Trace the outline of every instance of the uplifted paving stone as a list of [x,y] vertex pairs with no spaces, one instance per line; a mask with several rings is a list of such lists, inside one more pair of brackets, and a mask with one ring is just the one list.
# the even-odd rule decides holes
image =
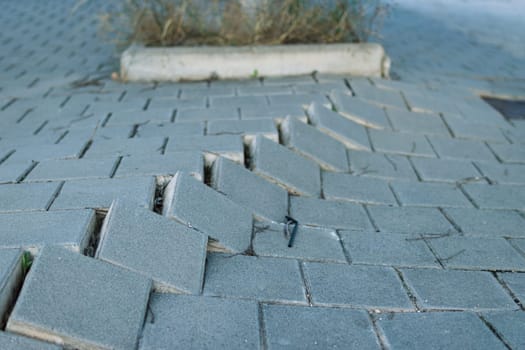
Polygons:
[[316,128],[342,143],[348,148],[358,150],[363,150],[370,151],[370,146],[367,133],[364,127],[317,103],[313,103],[309,107],[307,111],[310,123],[316,127]]
[[392,234],[349,231],[341,231],[340,233],[345,247],[349,254],[353,264],[381,265],[401,267],[439,267],[437,260],[420,236],[416,235]]
[[395,154],[428,157],[435,157],[435,153],[430,145],[424,135],[416,134],[392,132],[384,130],[385,131],[375,130],[369,130],[370,138],[375,151],[390,154]]
[[174,349],[178,348],[185,349],[259,349],[260,345],[258,315],[258,307],[256,301],[234,300],[166,294],[153,294],[149,306],[154,317],[148,318],[145,323],[143,335],[140,344],[140,349],[147,350]]
[[405,313],[391,314],[393,317],[383,316],[378,322],[379,327],[385,335],[387,344],[393,349],[417,350],[426,348],[431,349],[448,349],[452,350],[471,349],[507,349],[490,330],[474,313],[462,312],[433,312],[431,313]]
[[283,222],[287,213],[288,201],[288,193],[282,188],[270,182],[248,170],[241,165],[232,162],[227,159],[220,157],[213,163],[211,183],[212,187],[229,198],[234,202],[246,208],[249,208],[256,216],[278,222]]
[[471,162],[464,160],[450,160],[426,158],[417,158],[415,157],[411,159],[420,177],[423,181],[442,182],[452,182],[454,183],[474,179],[481,178],[481,175]]
[[257,174],[281,185],[289,191],[296,194],[308,196],[319,197],[321,188],[320,171],[319,166],[315,163],[276,143],[261,136],[257,136],[250,145],[251,164],[251,170]]
[[391,128],[386,115],[384,109],[378,106],[368,102],[358,97],[354,97],[338,91],[333,91],[330,96],[336,108],[337,112],[350,120],[369,128],[376,129],[391,129]]
[[135,349],[143,322],[151,287],[151,280],[130,271],[57,247],[45,247],[35,261],[27,278],[7,324],[7,330],[21,334],[81,349]]
[[243,252],[249,248],[252,234],[252,214],[246,209],[235,203],[225,196],[185,173],[178,172],[170,182],[165,190],[163,214],[169,218],[174,219],[199,231],[209,236],[215,249],[238,253]]
[[468,199],[463,194],[460,189],[453,185],[442,183],[429,183],[407,182],[398,181],[391,184],[393,190],[396,194],[402,205],[411,206],[440,207],[472,207],[472,205]]
[[305,274],[311,289],[313,305],[340,306],[349,306],[363,308],[367,308],[395,310],[409,310],[414,308],[407,295],[394,269],[385,267],[360,266],[339,264],[315,263],[304,263]]
[[518,298],[522,305],[525,304],[525,274],[521,273],[500,273],[499,276],[509,288],[517,298]]
[[102,209],[106,209],[110,207],[114,199],[121,199],[130,201],[147,208],[153,208],[153,202],[156,186],[155,177],[130,177],[118,179],[104,179],[82,180],[69,181],[65,183],[60,193],[54,202],[51,209],[55,210],[60,209],[91,208]]
[[414,292],[418,303],[425,309],[435,309],[439,310],[452,309],[477,310],[516,309],[517,306],[503,288],[489,272],[477,271],[441,270],[435,269],[404,269],[402,272],[408,285]]
[[253,247],[257,256],[265,256],[297,259],[313,261],[320,261],[347,263],[341,244],[339,237],[334,230],[319,228],[315,228],[299,225],[291,248],[289,246],[293,225],[289,226],[288,231],[284,224],[277,224],[261,222],[255,224],[255,236],[253,242]]
[[390,155],[378,153],[354,151],[349,150],[348,155],[350,166],[350,172],[357,176],[362,176],[386,179],[390,180],[393,179],[417,180],[417,177],[407,157],[396,155]]
[[479,141],[456,139],[448,137],[436,136],[428,136],[430,142],[441,159],[462,159],[495,162],[496,159],[485,143]]
[[202,154],[197,151],[184,151],[180,152],[175,152],[162,155],[134,156],[126,157],[122,158],[114,177],[139,176],[151,175],[156,176],[168,176],[173,175],[178,171],[184,171],[189,173],[196,178],[200,180],[204,179],[204,162]]
[[290,197],[290,215],[297,220],[301,224],[313,226],[329,227],[338,229],[361,230],[367,230],[371,229],[371,224],[363,207],[357,204],[344,201],[334,201],[319,199],[299,197]]
[[523,228],[525,225],[525,219],[515,211],[505,210],[487,210],[470,208],[446,208],[445,211],[450,218],[459,226],[464,234],[470,236],[505,237],[525,237],[525,232]]
[[158,124],[150,123],[140,125],[135,134],[134,138],[139,138],[156,137],[160,136],[165,137],[173,137],[185,135],[204,135],[204,122],[179,122],[174,124],[172,123],[162,123]]
[[[23,252],[19,249],[0,249],[0,315],[3,315],[0,319],[0,325],[4,328],[5,315],[10,311],[9,308],[16,298],[16,294],[19,287],[23,281],[22,260],[22,256]],[[0,337],[0,346],[2,343],[2,337]]]
[[228,135],[241,135],[249,142],[257,135],[262,135],[276,142],[279,142],[279,135],[274,122],[270,119],[256,119],[254,120],[225,120],[211,121],[207,123],[207,135],[219,135],[223,134]]
[[329,136],[321,132],[314,127],[301,122],[296,119],[288,116],[280,125],[281,137],[283,144],[287,146],[296,152],[320,164],[321,167],[330,171],[341,171],[345,172],[349,170],[346,149],[343,144]]
[[242,137],[239,135],[212,135],[208,136],[185,136],[175,137],[170,139],[166,148],[166,154],[183,151],[198,151],[206,153],[205,158],[209,164],[210,162],[220,155],[230,159],[241,164],[244,164],[244,149]]
[[380,349],[372,324],[365,311],[359,310],[279,305],[263,305],[266,342],[268,349],[286,349],[293,347],[304,349],[320,348],[325,349],[347,348],[360,349]]
[[21,350],[19,349],[28,350],[60,350],[63,348],[54,344],[42,342],[34,339],[17,335],[12,333],[4,332],[0,332],[0,348],[4,350]]
[[35,210],[46,210],[52,202],[59,187],[59,183],[36,183],[32,184],[10,184],[0,185],[0,212],[28,211]]
[[91,210],[70,210],[66,211],[34,212],[5,213],[0,215],[0,248],[21,248],[29,251],[34,254],[41,248],[47,245],[59,245],[76,252],[83,253],[89,242],[89,238],[95,227],[95,212]]
[[155,289],[161,291],[171,291],[195,294],[200,294],[204,273],[208,237],[189,228],[143,208],[117,200],[112,204],[101,230],[101,238],[96,256],[100,259],[131,270],[153,279]]
[[204,295],[222,297],[255,299],[261,301],[269,301],[293,303],[306,303],[305,290],[298,264],[295,260],[237,255],[235,256],[217,254],[208,255],[204,287]]
[[363,203],[376,204],[397,205],[396,199],[389,187],[388,182],[382,179],[371,178],[356,176],[349,174],[323,172],[322,177],[322,182],[324,198],[331,200],[346,200]]
[[484,319],[488,321],[503,338],[511,347],[513,349],[525,348],[525,334],[523,331],[523,326],[525,323],[525,312],[518,310],[514,311],[507,311],[486,313],[482,315]]
[[475,162],[476,165],[486,177],[488,177],[492,183],[497,184],[512,184],[525,185],[525,164],[504,164],[481,162]]
[[109,178],[115,170],[117,159],[114,157],[104,159],[89,159],[67,160],[53,160],[40,162],[28,175],[24,180],[26,182],[40,181],[80,179],[93,178]]
[[525,186],[513,185],[493,185],[489,186],[480,184],[466,184],[462,186],[475,203],[481,208],[485,209],[508,209],[525,210]]

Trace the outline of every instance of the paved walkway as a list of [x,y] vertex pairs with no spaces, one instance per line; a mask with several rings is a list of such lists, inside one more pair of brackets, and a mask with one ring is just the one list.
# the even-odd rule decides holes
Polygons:
[[[467,76],[459,63],[475,47],[469,47],[457,63],[423,73],[424,65],[401,60],[409,52],[387,42],[400,81],[327,76],[184,84],[121,84],[106,77],[117,68],[109,46],[95,37],[94,2],[71,14],[72,1],[3,1],[0,17],[0,204],[0,312],[3,316],[0,349],[45,349],[308,348],[405,349],[437,348],[458,349],[525,349],[525,230],[525,122],[509,122],[472,93],[479,83],[503,88],[478,77],[512,78],[519,90],[520,52],[497,59],[519,64],[502,73],[498,67]],[[423,21],[420,33],[431,35],[434,22]],[[395,16],[386,27],[395,28]],[[450,81],[456,72],[462,79]]]

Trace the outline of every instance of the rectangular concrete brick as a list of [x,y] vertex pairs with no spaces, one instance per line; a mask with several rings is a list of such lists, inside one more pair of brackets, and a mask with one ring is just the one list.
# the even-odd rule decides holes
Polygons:
[[253,173],[240,165],[221,157],[213,163],[211,183],[212,187],[229,198],[234,202],[252,211],[256,216],[278,222],[284,222],[288,209],[288,193],[282,188]]
[[293,193],[309,196],[318,197],[320,193],[321,186],[320,181],[320,169],[317,164],[278,144],[261,136],[257,136],[250,146],[251,165],[251,170],[255,173],[272,181],[277,183]]
[[350,306],[354,307],[393,310],[410,310],[414,308],[407,295],[397,274],[394,269],[386,267],[360,266],[339,264],[316,263],[304,263],[305,275],[311,289],[313,305],[336,306]]
[[345,172],[349,170],[345,146],[335,139],[321,132],[314,127],[301,122],[296,119],[288,116],[280,125],[281,137],[283,143],[294,151],[318,163],[324,169],[331,171],[341,171]]
[[357,204],[343,201],[334,201],[319,199],[299,197],[290,197],[290,215],[297,220],[301,224],[313,226],[329,227],[339,229],[362,230],[370,230],[371,224],[363,207]]
[[312,103],[316,102],[321,104],[329,102],[326,97],[320,94],[295,94],[291,95],[287,94],[272,94],[268,95],[270,105],[274,106],[290,104],[294,104],[303,106],[307,106]]
[[493,276],[489,272],[479,271],[444,270],[432,269],[403,269],[402,272],[406,282],[415,294],[418,303],[422,308],[430,310],[444,310],[448,309],[459,310],[477,310],[475,311],[502,309],[517,309],[517,306]]
[[210,105],[213,107],[220,107],[231,106],[235,107],[254,106],[267,106],[269,101],[263,96],[241,96],[237,97],[210,97]]
[[46,247],[41,252],[32,267],[8,322],[7,330],[29,336],[78,348],[125,349],[135,348],[145,315],[152,281],[137,274],[103,262],[57,247]]
[[453,134],[454,137],[461,139],[468,139],[494,142],[499,143],[508,143],[502,132],[499,128],[491,127],[478,122],[470,121],[466,120],[460,116],[449,114],[445,114],[444,117]]
[[52,202],[56,194],[59,187],[59,183],[35,183],[33,184],[8,184],[0,185],[0,212],[30,211],[33,210],[46,210]]
[[54,344],[42,342],[34,339],[17,335],[12,333],[6,332],[0,332],[0,347],[5,350],[17,350],[21,349],[28,350],[58,350],[63,349],[59,346]]
[[192,109],[186,109],[178,110],[175,119],[176,123],[183,122],[209,121],[216,120],[239,120],[239,115],[238,108],[234,106],[225,106],[221,107],[206,108]]
[[303,121],[306,121],[306,115],[303,107],[298,105],[288,104],[289,105],[269,106],[247,106],[241,107],[241,119],[245,120],[256,119],[271,119],[281,122],[285,117],[289,116],[297,118]]
[[169,218],[174,219],[207,235],[211,238],[216,249],[224,250],[230,252],[243,252],[250,247],[252,231],[252,214],[246,209],[235,203],[225,196],[185,173],[178,172],[167,186],[164,195],[164,200],[163,214]]
[[201,180],[204,178],[204,162],[202,154],[197,151],[184,151],[180,152],[175,152],[162,155],[137,156],[123,157],[115,173],[115,177],[140,176],[152,175],[155,176],[172,176],[178,171],[184,171]]
[[208,237],[185,226],[143,208],[117,200],[112,204],[100,233],[101,237],[96,257],[100,259],[131,270],[153,279],[155,289],[159,291],[180,292],[194,294],[200,294],[203,280]]
[[403,94],[406,100],[408,106],[411,111],[415,112],[432,113],[458,113],[458,110],[455,105],[450,103],[449,99],[444,98],[440,96],[436,96],[432,94],[423,93],[419,92],[408,92],[404,91]]
[[384,107],[393,107],[401,109],[406,109],[406,104],[400,92],[395,90],[385,89],[378,88],[366,83],[365,84],[353,80],[349,82],[352,89],[356,96],[357,96],[371,102]]
[[386,115],[384,109],[372,103],[370,103],[358,97],[353,97],[347,94],[337,91],[333,91],[330,96],[338,113],[356,123],[372,129],[392,129]]
[[453,160],[424,158],[418,158],[414,157],[411,160],[422,181],[441,182],[450,182],[454,183],[471,180],[480,178],[478,179],[482,182],[486,182],[481,178],[482,174],[474,167],[473,163],[466,160]]
[[114,156],[124,156],[146,154],[150,155],[161,154],[165,141],[165,137],[151,137],[147,138],[125,139],[99,140],[94,141],[84,156],[84,158],[108,158]]
[[394,234],[390,233],[386,234],[382,233],[347,231],[341,231],[340,233],[347,251],[353,264],[378,265],[401,267],[418,267],[439,268],[440,266],[435,257],[420,236],[414,235]]
[[396,200],[392,192],[389,187],[388,182],[382,179],[369,178],[347,174],[323,172],[322,177],[323,194],[325,199],[334,200],[347,200],[355,202],[373,204],[383,204],[397,206]]
[[468,208],[446,208],[444,212],[460,227],[463,234],[470,236],[503,237],[525,237],[525,232],[523,228],[525,224],[525,219],[515,211],[503,210],[488,210]]
[[500,160],[505,163],[521,163],[521,164],[525,163],[525,151],[523,146],[518,144],[511,145],[499,144],[490,144],[490,147],[495,153]]
[[493,183],[502,184],[512,184],[525,185],[525,164],[505,164],[482,162],[476,162],[475,165],[481,172],[485,176]]
[[396,179],[417,180],[417,177],[407,157],[403,156],[382,154],[380,153],[364,152],[349,150],[348,155],[351,173],[357,176],[380,178],[389,180]]
[[219,348],[241,348],[260,349],[260,344],[258,314],[258,307],[256,302],[243,300],[233,300],[218,298],[211,298],[166,294],[153,294],[150,301],[150,308],[152,316],[146,320],[140,346],[141,350],[150,350],[184,348],[206,349]]
[[292,247],[288,247],[293,225],[289,226],[287,231],[285,224],[276,224],[263,222],[255,223],[255,235],[253,243],[253,247],[257,256],[267,256],[272,257],[298,259],[310,261],[335,262],[347,263],[339,237],[334,230],[318,228],[315,228],[299,225]]
[[503,338],[513,349],[517,349],[525,347],[525,336],[522,330],[522,325],[525,324],[525,313],[521,311],[504,311],[500,312],[493,312],[485,313],[482,315],[484,319],[488,321]]
[[100,178],[109,178],[114,171],[117,164],[117,157],[110,157],[105,159],[90,159],[68,160],[52,160],[40,162],[31,171],[24,180],[26,182],[32,182],[53,181],[77,179]]
[[[0,325],[4,328],[7,314],[10,312],[10,308],[16,299],[19,286],[23,283],[22,258],[23,252],[19,249],[0,249],[0,313],[2,317],[0,320]],[[0,335],[0,346],[2,343],[2,338]]]
[[435,157],[435,154],[431,146],[428,142],[424,135],[416,134],[391,132],[387,131],[371,130],[369,132],[372,144],[375,151],[390,154],[394,154],[427,157]]
[[458,187],[449,184],[441,183],[429,183],[407,182],[398,181],[391,184],[392,188],[402,205],[407,206],[443,207],[473,207],[471,203]]
[[380,349],[372,324],[366,312],[361,310],[350,310],[346,309],[309,307],[278,305],[264,305],[263,308],[266,342],[268,349],[279,349],[287,345],[291,345],[306,349],[313,346],[326,349],[331,348],[345,348],[350,345],[360,349]]
[[362,150],[370,151],[371,150],[367,133],[364,127],[317,103],[313,103],[308,107],[307,112],[310,123],[318,129],[326,134],[342,143],[349,149]]
[[218,254],[208,255],[204,288],[204,295],[209,296],[252,299],[263,301],[268,301],[294,303],[306,303],[305,290],[300,271],[298,262],[293,260],[236,255],[232,256]]
[[505,273],[498,273],[499,277],[518,299],[522,305],[525,301],[525,275],[522,273],[517,273],[507,272]]
[[483,142],[471,140],[454,139],[452,138],[436,136],[429,136],[430,142],[440,158],[447,159],[462,159],[495,162],[496,160],[493,154]]
[[14,183],[20,180],[23,176],[34,164],[32,161],[11,161],[7,160],[0,164],[0,184]]
[[279,135],[274,122],[270,119],[255,119],[253,120],[223,120],[211,121],[207,123],[207,135],[219,135],[223,134],[228,135],[240,135],[244,137],[246,141],[250,142],[256,135],[262,135],[276,142],[279,142]]
[[119,199],[130,201],[147,208],[153,208],[153,199],[155,194],[156,184],[155,177],[130,177],[118,179],[103,179],[83,180],[67,181],[64,185],[58,196],[52,206],[51,210],[66,209],[90,208],[103,209],[108,209],[113,201]]
[[130,110],[126,111],[116,110],[112,112],[106,125],[106,126],[127,125],[139,124],[149,122],[170,122],[175,108],[152,108],[152,107],[147,110]]
[[420,113],[397,109],[387,108],[386,113],[393,126],[394,131],[413,133],[426,134],[450,135],[446,126],[437,114],[424,113]]
[[150,137],[175,137],[185,135],[204,135],[204,122],[179,122],[172,124],[172,123],[150,124],[152,123],[144,124],[139,126],[136,132],[135,138]]
[[239,163],[244,164],[244,149],[242,137],[238,135],[211,135],[209,136],[183,136],[171,138],[168,143],[165,152],[166,154],[174,152],[189,151],[200,151],[208,154],[204,158],[209,165],[216,157],[220,155]]
[[262,95],[262,96],[269,95],[288,95],[294,94],[293,85],[275,85],[269,86],[250,85],[246,86],[242,86],[238,88],[239,96]]
[[154,95],[151,99],[148,106],[148,110],[153,109],[161,109],[176,110],[191,108],[206,108],[206,100],[203,95],[193,98],[188,98],[176,99],[167,97],[161,98]]
[[75,141],[56,144],[40,144],[17,146],[15,154],[10,157],[19,161],[38,161],[60,159],[75,159],[79,157],[86,145],[88,140],[79,140]]
[[493,185],[489,186],[481,184],[466,184],[461,186],[481,209],[510,209],[525,210],[525,186],[513,185]]

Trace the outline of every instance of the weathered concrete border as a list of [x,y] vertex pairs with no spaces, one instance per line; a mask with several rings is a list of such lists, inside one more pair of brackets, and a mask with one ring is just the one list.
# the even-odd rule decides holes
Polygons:
[[121,56],[121,80],[126,81],[167,81],[204,80],[212,78],[229,79],[241,79],[256,76],[266,77],[275,76],[289,76],[310,74],[314,72],[329,74],[346,74],[358,76],[381,77],[388,77],[390,66],[390,60],[381,45],[373,43],[357,44],[286,45],[272,46],[220,47],[190,47],[152,48],[134,45],[127,49]]

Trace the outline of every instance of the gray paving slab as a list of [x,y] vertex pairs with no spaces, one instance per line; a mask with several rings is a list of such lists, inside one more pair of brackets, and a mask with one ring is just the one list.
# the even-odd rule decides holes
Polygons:
[[0,184],[15,183],[21,179],[34,164],[32,161],[10,161],[8,160],[0,164]]
[[257,136],[250,145],[250,167],[253,172],[274,182],[282,186],[292,193],[308,196],[319,197],[321,188],[320,169],[316,163],[299,155],[283,146],[261,136]]
[[232,201],[227,197],[185,173],[179,171],[169,183],[164,193],[164,201],[163,214],[169,218],[176,220],[209,236],[216,249],[239,253],[248,249],[250,245],[252,232],[252,215],[250,211]]
[[253,242],[253,248],[257,256],[265,256],[283,258],[299,259],[309,261],[334,262],[343,263],[347,263],[341,244],[339,237],[335,230],[320,228],[315,228],[299,225],[291,248],[289,245],[293,224],[286,231],[286,226],[282,224],[259,222],[255,224],[255,236]]
[[525,237],[525,231],[522,229],[525,222],[524,218],[515,211],[503,210],[490,210],[461,208],[446,208],[445,212],[461,229],[462,233],[468,236],[504,237]]
[[134,137],[136,138],[149,137],[155,137],[159,136],[166,137],[173,137],[185,135],[204,135],[204,122],[178,122],[173,124],[171,123],[159,123],[161,124],[150,123],[144,124],[139,126]]
[[437,97],[426,93],[414,92],[408,92],[404,91],[403,94],[406,100],[408,106],[411,111],[416,112],[433,113],[431,112],[440,113],[438,112],[447,113],[458,113],[458,110],[454,104],[450,104],[448,100],[443,98]]
[[171,138],[168,142],[165,152],[166,154],[174,152],[189,151],[200,151],[209,154],[205,158],[208,164],[219,155],[223,156],[241,164],[244,164],[244,149],[242,137],[239,135],[210,135],[208,136],[183,136]]
[[500,160],[505,163],[521,163],[521,164],[525,163],[525,151],[523,145],[516,144],[512,145],[498,144],[492,144],[491,142],[490,147],[495,153]]
[[325,199],[334,200],[347,200],[355,202],[370,204],[381,204],[397,206],[396,200],[389,186],[388,182],[382,179],[378,179],[374,178],[357,176],[350,174],[323,172],[322,177],[323,194]]
[[285,117],[290,116],[297,118],[303,121],[307,120],[304,108],[302,106],[295,104],[286,104],[288,105],[270,106],[245,106],[241,107],[241,120],[260,119],[272,119],[278,121],[282,121]]
[[525,274],[521,273],[499,273],[498,275],[501,279],[512,292],[518,299],[522,305],[525,303]]
[[106,159],[89,159],[67,160],[51,160],[40,162],[31,171],[25,178],[23,182],[31,182],[54,181],[77,179],[102,178],[109,178],[115,170],[117,163],[117,157],[111,157]]
[[489,272],[481,271],[442,270],[434,269],[403,269],[402,272],[406,282],[413,292],[416,298],[418,303],[422,308],[432,310],[476,310],[474,311],[505,309],[517,309],[517,306],[503,288]]
[[[17,249],[0,249],[0,264],[1,268],[0,273],[0,313],[2,316],[0,323],[4,328],[5,324],[6,316],[10,311],[10,309],[16,298],[16,294],[20,285],[23,283],[22,259],[23,250]],[[2,342],[0,336],[0,345]]]
[[59,183],[33,183],[31,184],[8,184],[0,185],[0,212],[30,211],[35,210],[46,210],[52,202],[56,194],[59,187]]
[[169,96],[159,97],[156,96],[155,92],[153,92],[153,96],[150,101],[148,106],[148,110],[153,109],[166,109],[172,111],[176,109],[178,110],[182,109],[191,108],[204,108],[206,105],[206,100],[204,95],[199,96],[194,98],[185,98],[179,99],[169,98]]
[[388,233],[361,232],[351,231],[340,231],[343,242],[353,264],[378,265],[401,267],[439,267],[437,260],[419,235],[412,235]]
[[451,184],[441,183],[428,183],[408,182],[398,181],[391,184],[392,188],[402,205],[409,206],[442,207],[474,207],[465,196],[457,186]]
[[237,89],[239,96],[252,96],[263,95],[261,96],[270,95],[290,95],[294,93],[293,86],[291,83],[286,85],[276,85],[266,86],[254,85],[242,86]]
[[319,199],[299,197],[290,197],[290,204],[289,211],[290,215],[302,224],[312,226],[327,227],[339,229],[360,230],[367,230],[371,228],[371,224],[363,207],[357,204],[345,201],[335,201]]
[[342,264],[312,263],[304,263],[305,276],[310,286],[313,305],[338,306],[348,306],[360,308],[394,310],[410,310],[414,308],[407,295],[395,270],[387,267],[359,266],[355,265],[351,266]]
[[177,348],[194,349],[208,349],[217,348],[240,349],[248,348],[253,349],[260,349],[258,314],[258,307],[256,302],[243,300],[231,300],[219,298],[211,298],[166,294],[153,294],[149,306],[153,316],[148,318],[145,323],[143,335],[140,344],[140,349],[147,350],[164,350]]
[[437,182],[450,182],[455,183],[478,178],[482,181],[480,172],[476,169],[472,163],[466,160],[457,160],[437,159],[414,157],[411,160],[422,181]]
[[525,209],[525,186],[515,185],[494,185],[488,186],[480,184],[466,184],[461,186],[481,209],[514,209],[521,210]]
[[170,122],[175,108],[167,107],[160,107],[154,108],[151,106],[146,110],[116,110],[112,111],[109,119],[106,124],[107,126],[128,125],[138,124],[142,123],[151,122]]
[[168,292],[180,292],[192,294],[200,294],[203,280],[208,237],[187,227],[141,207],[117,200],[112,204],[100,233],[101,237],[96,257],[102,260],[134,271],[152,279],[156,290]]
[[280,133],[283,144],[287,146],[294,151],[318,163],[323,169],[331,171],[341,171],[345,172],[349,170],[345,146],[342,143],[318,130],[314,127],[306,124],[292,117],[287,117],[280,125]]
[[7,330],[40,339],[80,348],[123,349],[135,348],[145,315],[152,282],[145,277],[100,261],[83,256],[58,247],[45,247],[35,261],[27,278],[7,324]]
[[135,156],[123,157],[115,173],[115,177],[140,176],[152,175],[155,176],[169,176],[173,175],[178,171],[184,171],[189,173],[196,178],[202,180],[204,177],[204,160],[202,154],[197,151],[183,151],[179,152],[174,152],[163,155],[153,155],[143,156],[139,155]]
[[386,113],[395,131],[412,133],[445,135],[448,136],[450,135],[446,126],[437,114],[429,113],[420,113],[397,109],[387,108]]
[[83,158],[107,158],[113,156],[124,156],[146,154],[150,155],[161,154],[165,141],[165,137],[151,137],[147,138],[125,139],[98,140],[94,141],[87,151]]
[[370,103],[358,97],[353,97],[343,92],[337,91],[333,91],[330,95],[331,100],[332,100],[337,112],[343,116],[356,123],[374,129],[391,129],[391,127],[384,110],[380,107],[372,103]]
[[211,96],[210,99],[210,105],[213,107],[219,107],[232,106],[236,107],[251,106],[267,106],[268,102],[265,96],[247,96],[225,97],[219,97]]
[[521,254],[525,256],[525,239],[509,239],[509,242],[519,251],[523,253]]
[[437,136],[429,136],[428,138],[439,157],[443,159],[462,159],[495,162],[496,159],[485,143],[473,140],[466,140]]
[[522,325],[525,324],[525,312],[517,310],[518,311],[506,311],[485,313],[481,316],[493,326],[498,334],[502,336],[506,343],[509,344],[512,349],[516,349],[525,348],[525,335],[523,332]]
[[263,309],[267,349],[286,349],[293,347],[304,349],[323,348],[339,348],[380,349],[378,341],[370,320],[366,312],[361,310],[355,310],[331,308],[309,307],[278,305],[264,305]]
[[86,145],[87,140],[77,140],[71,142],[56,144],[30,144],[18,146],[16,147],[16,151],[14,155],[10,157],[21,161],[38,161],[58,159],[75,159],[79,157]]
[[312,103],[308,108],[307,111],[309,122],[321,131],[342,143],[349,149],[362,150],[370,151],[371,150],[368,136],[364,127],[348,119],[320,104],[316,103]]
[[389,180],[394,179],[398,179],[417,180],[417,177],[407,157],[395,155],[389,155],[378,153],[364,152],[349,150],[348,155],[350,166],[350,172],[357,176],[362,176],[380,178]]
[[355,95],[368,101],[381,106],[386,107],[393,107],[401,109],[406,109],[406,104],[402,96],[399,91],[378,88],[368,83],[362,83],[361,81],[351,80],[350,82],[350,86]]
[[34,339],[17,335],[12,333],[6,332],[0,332],[0,347],[5,350],[16,350],[20,349],[29,350],[58,350],[63,349],[59,346],[54,344],[42,342]]
[[218,254],[208,255],[204,287],[204,296],[228,297],[232,298],[253,299],[261,301],[268,301],[292,303],[306,303],[305,289],[297,261],[286,259],[281,259],[266,257],[258,257],[238,255],[233,256]]
[[525,164],[504,164],[481,162],[476,162],[475,165],[480,170],[482,174],[490,179],[491,183],[508,184],[516,184],[525,185]]
[[301,106],[305,107],[314,102],[321,103],[326,103],[330,102],[321,94],[310,94],[302,93],[300,94],[295,94],[291,95],[287,94],[272,94],[268,95],[268,98],[270,105],[275,106],[291,104],[301,105]]
[[153,199],[155,194],[156,182],[152,175],[147,177],[131,177],[116,179],[95,179],[67,181],[62,188],[59,194],[51,206],[51,210],[86,208],[107,209],[115,199],[121,199],[133,202],[147,208],[153,208]]
[[381,317],[377,324],[385,336],[385,340],[389,347],[393,349],[402,349],[413,350],[425,348],[458,350],[463,349],[506,349],[506,347],[474,313],[464,312],[433,312],[431,313],[414,313],[392,314],[392,317]]
[[207,121],[218,120],[239,120],[239,115],[238,108],[234,106],[228,105],[229,106],[215,107],[210,108],[188,109],[184,109],[178,110],[175,119],[176,123],[183,122]]
[[444,118],[452,132],[454,137],[462,139],[467,139],[496,142],[508,144],[508,142],[499,128],[495,127],[491,127],[474,121],[466,120],[460,116],[445,113]]
[[418,134],[404,133],[376,130],[370,130],[369,132],[372,144],[375,151],[383,153],[415,156],[428,157],[435,157],[435,154],[431,146],[428,142],[424,135]]
[[279,134],[273,120],[269,119],[255,119],[253,120],[225,120],[209,121],[207,124],[207,135],[219,135],[223,134],[240,135],[244,136],[247,141],[249,141],[255,137],[255,135],[262,135],[276,142],[279,142]]
[[288,209],[288,193],[284,189],[248,170],[241,165],[235,163],[225,158],[219,157],[213,164],[211,180],[211,186],[219,192],[223,194],[234,202],[252,211],[258,217],[271,220],[277,222],[284,222]]

